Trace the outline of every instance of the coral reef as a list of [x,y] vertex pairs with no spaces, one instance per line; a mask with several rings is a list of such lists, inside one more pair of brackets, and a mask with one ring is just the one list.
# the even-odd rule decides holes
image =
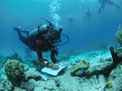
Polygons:
[[118,30],[115,35],[116,35],[117,40],[121,46],[122,44],[122,30],[121,25],[119,25]]
[[[106,61],[98,65],[92,66],[91,65],[90,70],[93,72],[90,72],[90,76],[93,75],[100,75],[101,74],[105,76],[106,78],[110,76],[109,75],[114,68],[116,68],[116,66],[122,62],[122,48],[115,49],[111,47],[110,50],[113,60],[113,62],[111,61]],[[77,76],[81,77],[85,76],[89,76],[89,71],[88,70],[82,71],[78,68],[76,68],[78,69],[73,72],[71,72],[72,76]]]
[[[5,71],[6,73],[7,71],[6,76],[4,72],[2,72],[2,75],[9,77],[13,77],[11,82],[8,77],[8,81],[5,77],[2,76],[2,78],[0,81],[0,91],[122,91],[122,72],[121,68],[122,52],[122,48],[117,48],[115,49],[111,47],[109,52],[111,53],[107,54],[107,56],[103,50],[103,53],[99,55],[98,53],[100,52],[96,51],[91,53],[93,54],[88,55],[80,56],[82,55],[72,56],[71,59],[73,60],[68,60],[66,61],[64,60],[60,62],[61,65],[65,65],[67,68],[65,69],[65,73],[59,76],[53,77],[49,75],[42,73],[38,72],[41,70],[37,71],[37,68],[29,68],[32,67],[28,64],[23,63],[24,68],[22,67],[22,74],[24,74],[24,80],[19,78],[19,80],[22,80],[18,86],[13,84],[12,82],[14,78],[14,81],[16,81],[15,73],[20,75],[21,73],[18,73],[19,66],[20,68],[22,64],[19,61],[15,60],[8,60],[6,64],[5,63]],[[36,65],[33,67],[36,67],[38,63],[39,67],[40,65],[39,61],[35,62],[35,60],[34,59],[33,63]],[[43,80],[41,74],[43,74],[47,79],[48,80]],[[93,61],[97,61],[95,60],[100,60],[94,63]],[[8,74],[10,76],[7,76],[7,72]],[[88,60],[83,60],[83,59],[87,59]],[[29,61],[27,60],[25,59],[25,61]],[[91,58],[94,57],[94,59]],[[112,59],[111,57],[112,54]],[[4,68],[2,68],[3,69],[4,71]],[[14,69],[14,73],[13,71]]]
[[10,80],[11,81],[13,85],[18,86],[20,86],[21,82],[23,81],[25,77],[24,76],[24,68],[22,64],[23,63],[19,63],[21,62],[17,60],[8,60],[5,65],[5,70],[8,80]]

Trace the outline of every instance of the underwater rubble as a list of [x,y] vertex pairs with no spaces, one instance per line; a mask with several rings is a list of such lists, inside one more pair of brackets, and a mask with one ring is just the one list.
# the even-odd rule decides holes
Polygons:
[[[67,66],[63,74],[55,77],[42,73],[39,70],[37,70],[36,66],[31,67],[29,64],[21,63],[23,62],[13,59],[8,59],[5,64],[5,65],[1,71],[0,73],[2,74],[1,78],[0,79],[0,91],[122,91],[122,47],[114,49],[115,48],[110,48],[110,52],[109,50],[101,50],[103,51],[99,50],[92,52],[87,52],[85,56],[86,56],[86,59],[84,58],[84,54],[86,53],[82,53],[78,55],[72,56],[66,60],[61,61],[60,64],[63,65]],[[96,60],[99,59],[98,62],[93,63],[89,62],[92,61]],[[61,56],[64,57],[64,54]],[[44,75],[42,77],[41,73],[42,74]],[[46,77],[47,79],[43,78]],[[99,57],[99,58],[96,57],[100,56]],[[89,59],[87,59],[88,58],[89,56]],[[74,56],[74,60],[73,58]]]

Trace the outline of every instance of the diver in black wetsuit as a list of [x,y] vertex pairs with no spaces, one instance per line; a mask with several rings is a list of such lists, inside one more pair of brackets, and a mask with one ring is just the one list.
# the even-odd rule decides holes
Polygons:
[[121,7],[110,0],[97,0],[100,2],[98,3],[102,5],[101,6],[99,10],[99,13],[101,13],[102,9],[106,8],[105,7],[105,4],[109,4],[114,6],[118,8],[119,8]]
[[[15,27],[14,30],[18,32],[19,38],[21,41],[31,49],[37,52],[38,57],[39,61],[40,61],[45,65],[53,69],[58,69],[59,67],[59,65],[54,63],[58,62],[56,61],[58,60],[54,57],[57,55],[58,55],[58,51],[57,48],[58,50],[57,46],[58,48],[58,43],[62,41],[60,39],[61,35],[60,37],[62,30],[62,28],[59,28],[59,30],[56,30],[52,24],[53,23],[50,23],[47,19],[46,21],[50,24],[48,25],[37,26],[39,27],[31,31],[21,31],[21,28],[19,27]],[[48,52],[46,51],[51,51],[51,58],[53,63],[49,63],[48,60],[44,59],[43,60],[42,52]],[[22,33],[23,32],[27,34],[27,37],[23,36]]]

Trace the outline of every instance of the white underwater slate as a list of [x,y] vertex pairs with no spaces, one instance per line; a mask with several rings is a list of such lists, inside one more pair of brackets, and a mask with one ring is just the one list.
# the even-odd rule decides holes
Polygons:
[[46,76],[38,72],[41,78],[45,81],[49,80],[48,79]]
[[40,71],[46,73],[50,75],[57,76],[59,72],[63,70],[65,67],[65,66],[60,65],[58,70],[54,70],[48,67],[41,68],[43,69]]

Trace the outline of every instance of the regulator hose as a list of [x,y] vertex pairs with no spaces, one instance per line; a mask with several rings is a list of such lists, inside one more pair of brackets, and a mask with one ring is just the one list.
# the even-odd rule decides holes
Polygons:
[[69,36],[65,34],[61,34],[61,36],[65,36],[67,39],[67,41],[59,45],[60,46],[62,46],[68,43],[69,41]]

